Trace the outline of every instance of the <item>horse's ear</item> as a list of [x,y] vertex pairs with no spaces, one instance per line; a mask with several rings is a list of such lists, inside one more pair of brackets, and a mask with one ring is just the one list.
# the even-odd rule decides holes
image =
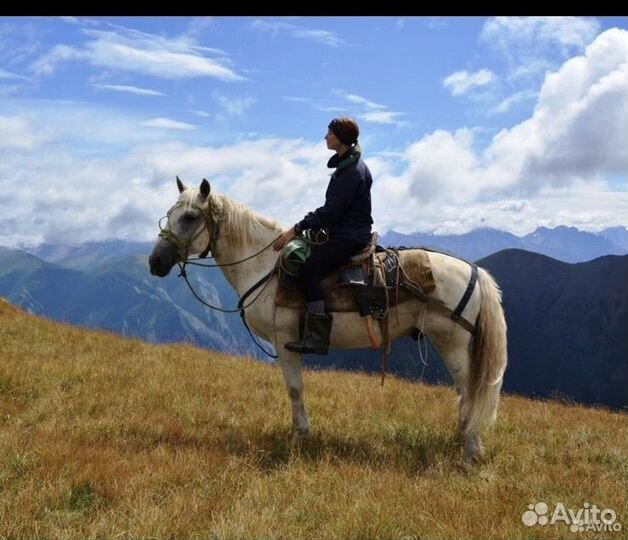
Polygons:
[[187,189],[185,185],[183,183],[179,178],[180,177],[176,176],[176,180],[179,192],[181,193]]
[[203,179],[200,186],[200,192],[203,198],[207,198],[209,196],[210,192],[210,185],[208,181],[204,178]]

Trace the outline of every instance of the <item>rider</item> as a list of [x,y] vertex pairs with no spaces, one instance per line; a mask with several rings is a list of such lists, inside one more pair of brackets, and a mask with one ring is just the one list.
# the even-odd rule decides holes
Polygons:
[[328,149],[336,152],[329,160],[327,166],[335,169],[327,188],[324,205],[309,213],[275,242],[274,249],[279,250],[304,229],[318,230],[322,228],[328,228],[328,241],[314,249],[299,271],[304,285],[307,304],[303,332],[299,341],[286,343],[286,348],[292,351],[304,353],[327,354],[333,315],[326,313],[324,295],[320,282],[323,275],[335,269],[348,259],[362,250],[370,241],[373,220],[371,214],[371,193],[372,177],[367,165],[361,160],[361,148],[358,143],[359,128],[354,119],[343,117],[331,120],[325,137]]

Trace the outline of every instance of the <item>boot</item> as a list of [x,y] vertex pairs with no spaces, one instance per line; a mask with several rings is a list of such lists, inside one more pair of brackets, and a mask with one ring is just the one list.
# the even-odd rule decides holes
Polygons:
[[300,341],[286,343],[285,346],[288,350],[305,354],[309,353],[323,355],[327,355],[329,347],[329,339],[331,328],[333,318],[331,314],[305,312],[304,323]]

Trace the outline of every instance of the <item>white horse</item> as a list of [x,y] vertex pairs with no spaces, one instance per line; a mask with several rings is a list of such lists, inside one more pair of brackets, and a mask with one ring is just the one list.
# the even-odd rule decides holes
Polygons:
[[[464,456],[467,463],[483,461],[484,449],[480,439],[481,433],[495,421],[503,377],[507,361],[506,324],[501,303],[501,292],[487,271],[479,267],[478,282],[463,312],[465,318],[476,325],[473,335],[440,310],[430,309],[429,305],[414,298],[390,309],[390,338],[406,337],[418,329],[428,337],[443,359],[452,377],[459,395],[458,431],[464,441]],[[204,178],[199,188],[186,188],[177,176],[180,195],[178,202],[172,207],[149,260],[152,275],[165,277],[175,264],[184,262],[191,255],[205,253],[209,250],[229,282],[241,297],[276,266],[278,254],[269,247],[283,231],[275,221],[262,216],[223,195],[210,194],[210,184]],[[258,296],[245,311],[246,320],[254,332],[275,346],[292,407],[294,440],[307,437],[310,427],[303,399],[303,383],[301,355],[284,349],[284,343],[299,339],[299,310],[274,306],[279,281],[275,273],[265,285],[248,298],[253,299]],[[458,304],[469,282],[470,264],[442,253],[428,252],[436,287],[429,297],[453,309]],[[356,312],[334,313],[330,342],[330,348],[367,348],[369,344],[364,323]]]

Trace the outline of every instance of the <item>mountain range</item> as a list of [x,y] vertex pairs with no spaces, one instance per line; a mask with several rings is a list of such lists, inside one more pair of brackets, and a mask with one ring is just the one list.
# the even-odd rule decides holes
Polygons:
[[574,263],[587,261],[607,254],[620,255],[628,254],[628,230],[621,226],[608,228],[596,233],[581,231],[574,227],[560,226],[552,229],[541,227],[524,236],[517,236],[511,233],[490,228],[480,228],[465,234],[455,235],[438,235],[427,233],[404,234],[391,231],[382,236],[380,243],[389,246],[423,247],[451,253],[471,261],[477,260],[504,249],[515,248],[540,253],[561,261]]
[[[503,290],[504,306],[509,327],[509,365],[503,387],[507,391],[540,397],[558,396],[585,403],[600,403],[618,409],[627,404],[628,371],[628,256],[608,255],[582,263],[572,264],[537,253],[512,248],[502,249],[507,240],[522,239],[501,231],[481,229],[458,237],[428,237],[430,247],[450,241],[449,249],[474,243],[477,251],[501,250],[477,261],[494,275]],[[238,316],[208,310],[196,301],[175,271],[168,278],[158,279],[149,275],[147,261],[152,244],[113,241],[74,246],[42,245],[25,251],[0,247],[0,294],[16,305],[36,314],[86,327],[104,329],[154,342],[188,342],[216,350],[263,359],[263,354],[253,345]],[[628,238],[628,231],[620,226],[595,235],[563,227],[552,230],[540,229],[525,238],[547,250],[551,248],[582,257],[605,246],[613,252],[623,249],[619,244]],[[396,375],[413,378],[421,377],[428,382],[449,382],[449,376],[438,356],[427,341],[417,343],[408,338],[394,343],[389,370]],[[192,284],[207,301],[226,307],[235,307],[237,296],[219,270],[193,269],[188,273]],[[333,352],[327,357],[306,356],[306,365],[355,370],[379,371],[380,353],[367,350]],[[472,260],[468,250],[462,256]],[[565,238],[563,247],[556,239]]]
[[[70,249],[68,258],[55,263],[47,262],[22,251],[0,248],[0,294],[14,304],[34,314],[86,327],[110,330],[126,336],[139,337],[151,342],[187,342],[223,351],[231,351],[235,354],[250,354],[248,337],[238,318],[206,309],[193,299],[183,280],[177,279],[176,271],[160,281],[149,275],[146,255],[113,256],[111,252],[97,264],[80,265],[79,262],[93,259],[84,245],[78,255]],[[195,289],[210,302],[226,306],[236,306],[238,299],[220,271],[214,270],[210,278],[197,271],[189,271],[188,276]],[[62,252],[56,249],[50,253],[58,254]],[[67,261],[68,266],[59,263]]]

